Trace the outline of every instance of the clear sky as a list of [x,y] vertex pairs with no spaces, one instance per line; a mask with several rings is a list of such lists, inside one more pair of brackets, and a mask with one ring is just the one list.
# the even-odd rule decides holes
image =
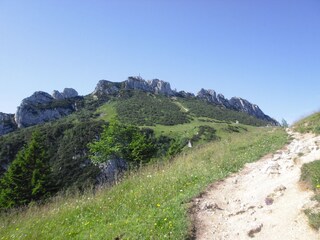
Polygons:
[[0,0],[0,112],[14,113],[21,100],[39,90],[50,93],[54,90],[62,91],[66,87],[74,87],[82,96],[91,93],[100,79],[115,81],[124,81],[129,76],[141,75],[145,79],[157,78],[170,82],[173,89],[182,90],[196,93],[202,88],[213,89],[229,98],[235,96],[242,97],[258,105],[267,114],[279,121],[283,118],[290,123],[309,113],[320,110],[320,0],[160,0],[4,0]]

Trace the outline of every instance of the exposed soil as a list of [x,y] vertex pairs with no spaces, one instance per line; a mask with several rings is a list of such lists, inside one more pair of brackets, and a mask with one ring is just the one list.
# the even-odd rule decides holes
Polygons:
[[303,211],[304,209],[313,204],[311,198],[313,194],[312,191],[304,187],[299,183],[301,165],[305,163],[320,159],[320,136],[316,136],[309,134],[302,135],[288,130],[288,132],[293,138],[292,142],[283,149],[278,151],[274,155],[269,155],[254,163],[246,164],[243,170],[222,181],[213,184],[200,196],[193,200],[193,205],[190,210],[194,225],[193,234],[195,239],[230,239],[234,240],[239,239],[264,239],[283,240],[304,239],[309,240],[320,239],[320,233],[312,228],[308,225],[308,220]]

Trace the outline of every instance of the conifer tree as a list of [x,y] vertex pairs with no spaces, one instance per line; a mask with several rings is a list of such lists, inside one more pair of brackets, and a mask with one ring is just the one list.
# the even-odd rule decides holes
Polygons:
[[50,170],[48,163],[48,158],[44,147],[42,144],[42,138],[39,131],[35,131],[32,135],[31,139],[28,145],[23,148],[17,155],[15,159],[11,164],[1,180],[0,181],[0,207],[5,209],[18,206],[25,205],[33,201],[37,201],[48,195],[47,187]]

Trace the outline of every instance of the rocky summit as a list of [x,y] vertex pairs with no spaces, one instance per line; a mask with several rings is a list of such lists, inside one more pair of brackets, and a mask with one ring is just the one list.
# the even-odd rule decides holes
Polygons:
[[18,107],[15,116],[15,122],[19,128],[26,127],[46,122],[57,119],[70,114],[76,110],[74,105],[62,100],[69,98],[78,96],[78,93],[73,89],[65,89],[62,94],[57,91],[54,91],[53,96],[45,92],[39,91],[36,92],[31,96],[22,100],[22,103]]
[[109,95],[114,95],[118,94],[122,90],[139,90],[156,94],[160,94],[172,97],[173,96],[178,97],[193,98],[195,97],[213,104],[219,105],[228,109],[243,112],[262,120],[266,121],[273,125],[279,125],[278,122],[262,112],[262,110],[255,104],[253,104],[246,100],[241,98],[234,97],[229,100],[225,98],[223,94],[218,94],[213,90],[209,90],[201,89],[196,96],[194,94],[183,91],[177,92],[171,89],[170,83],[160,80],[156,79],[147,81],[139,77],[129,77],[128,79],[122,82],[113,82],[105,80],[101,80],[97,85],[92,95],[99,98],[99,97]]
[[[220,106],[224,108],[246,113],[256,118],[266,121],[272,125],[279,125],[278,122],[267,115],[255,104],[250,103],[249,101],[242,98],[234,97],[229,100],[221,94],[217,94],[214,90],[201,89],[195,96],[195,94],[183,91],[178,92],[171,89],[170,83],[157,79],[149,80],[145,80],[140,77],[128,77],[128,79],[122,82],[113,82],[106,80],[100,80],[96,86],[94,91],[89,95],[95,99],[101,99],[105,100],[112,96],[120,96],[120,92],[128,90],[137,90],[154,94],[158,94],[170,97],[178,97],[196,99],[202,100],[212,104]],[[38,91],[29,97],[23,99],[15,114],[0,113],[0,136],[16,130],[18,128],[22,128],[31,126],[54,120],[68,115],[77,110],[76,102],[72,99],[82,98],[74,88],[66,88],[61,92],[55,89],[51,95],[43,91]]]
[[200,99],[219,105],[221,105],[229,109],[230,109],[246,113],[259,119],[261,119],[269,122],[274,125],[279,125],[279,123],[278,122],[267,115],[263,113],[263,111],[255,104],[250,103],[249,101],[242,98],[236,97],[234,97],[229,100],[225,98],[222,94],[218,94],[213,90],[208,90],[202,89],[198,92],[197,97]]

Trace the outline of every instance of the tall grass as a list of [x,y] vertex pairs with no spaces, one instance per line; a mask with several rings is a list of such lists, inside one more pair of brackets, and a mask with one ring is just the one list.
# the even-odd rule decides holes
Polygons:
[[316,134],[320,134],[320,112],[319,112],[311,115],[295,123],[293,127],[295,130],[300,132],[303,133],[311,132]]
[[[300,180],[306,183],[315,193],[314,199],[320,203],[320,160],[318,160],[313,162],[309,163],[303,165],[301,169],[301,176]],[[293,128],[297,131],[304,133],[310,132],[316,134],[320,134],[320,112],[311,115],[301,120],[294,124]],[[320,229],[320,213],[319,209],[313,208],[315,209],[306,209],[305,212],[309,220],[309,224],[316,229]]]
[[[314,200],[318,201],[320,204],[320,160],[319,160],[309,163],[303,165],[301,169],[301,176],[300,180],[306,183],[315,193]],[[306,209],[305,212],[309,219],[309,223],[312,227],[316,229],[320,229],[320,213],[319,209]]]
[[249,132],[229,134],[221,140],[194,148],[170,161],[156,163],[146,167],[135,173],[131,173],[119,184],[109,189],[99,191],[94,194],[87,194],[70,197],[63,197],[40,207],[34,206],[22,212],[11,213],[0,217],[0,239],[186,239],[190,225],[187,213],[189,201],[203,191],[208,184],[223,178],[243,167],[245,163],[255,161],[265,154],[276,150],[287,142],[287,134],[282,129],[261,128],[252,128]]

